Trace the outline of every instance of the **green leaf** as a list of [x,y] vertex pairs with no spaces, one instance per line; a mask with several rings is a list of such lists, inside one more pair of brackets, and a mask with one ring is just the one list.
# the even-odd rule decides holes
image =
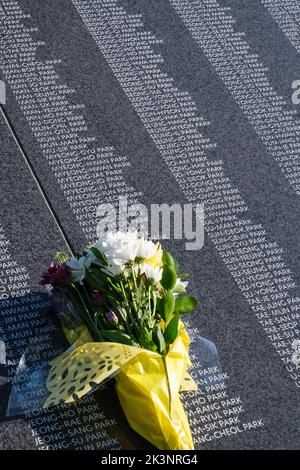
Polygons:
[[138,346],[136,342],[128,335],[124,333],[117,330],[99,330],[99,332],[104,339],[108,341],[113,342],[129,345],[136,346]]
[[167,290],[171,290],[175,285],[176,284],[177,276],[175,269],[168,265],[164,265],[163,268],[161,283],[163,287]]
[[173,257],[174,264],[174,268],[177,273],[178,271],[180,266],[178,261],[174,258]]
[[158,300],[157,309],[164,321],[167,323],[170,318],[174,310],[175,306],[175,299],[173,293],[169,291],[167,291],[162,298]]
[[157,352],[157,347],[152,337],[153,333],[153,331],[149,331],[147,328],[143,327],[141,327],[141,330],[140,335],[138,339],[140,344],[143,348],[151,350],[155,352],[156,350]]
[[164,266],[166,265],[170,266],[174,268],[174,260],[171,254],[166,250],[164,250],[163,253],[162,258],[162,262]]
[[153,329],[153,334],[157,347],[159,353],[162,354],[164,351],[166,347],[166,344],[163,333],[161,329],[160,325],[156,324]]
[[93,246],[89,248],[93,253],[98,260],[102,263],[102,265],[106,266],[108,264],[106,259],[102,252],[95,247],[94,248]]
[[177,297],[175,301],[175,312],[179,314],[185,314],[190,312],[195,308],[198,303],[197,299],[192,296],[184,296],[182,297]]
[[179,266],[179,264],[177,260],[166,250],[163,251],[162,260],[163,266],[167,265],[171,267],[177,272],[178,272]]
[[183,279],[181,280],[188,279],[190,277],[189,273],[180,273],[182,274],[177,274],[178,278]]
[[179,315],[180,314],[176,313],[169,322],[165,330],[164,334],[164,338],[168,346],[174,342],[178,335],[179,319]]

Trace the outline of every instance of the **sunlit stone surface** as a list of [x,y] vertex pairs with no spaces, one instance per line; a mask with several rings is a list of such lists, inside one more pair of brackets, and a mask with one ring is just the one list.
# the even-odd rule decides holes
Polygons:
[[67,346],[49,315],[47,297],[38,285],[39,276],[56,249],[67,249],[63,232],[74,247],[96,238],[97,208],[102,202],[117,203],[119,196],[127,196],[130,203],[205,203],[205,245],[199,252],[185,251],[184,241],[165,241],[191,277],[191,289],[201,301],[196,313],[187,321],[191,339],[192,372],[200,390],[183,398],[197,448],[224,449],[298,448],[299,438],[299,360],[294,341],[299,337],[300,281],[299,136],[299,107],[292,102],[293,82],[300,79],[299,47],[300,28],[294,17],[300,12],[296,2],[271,1],[193,0],[119,0],[0,0],[0,79],[6,83],[5,112],[58,219],[57,224],[3,117],[0,122],[0,448],[77,449],[120,449],[151,448],[127,426],[111,383],[74,407],[63,407],[43,412],[42,365]]

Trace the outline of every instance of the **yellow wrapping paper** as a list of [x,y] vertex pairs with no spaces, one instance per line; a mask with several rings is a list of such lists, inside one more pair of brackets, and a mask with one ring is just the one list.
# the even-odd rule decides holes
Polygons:
[[186,350],[180,337],[175,342],[164,360],[162,356],[145,350],[124,366],[116,376],[116,389],[122,408],[131,427],[160,450],[188,450],[193,449],[193,442],[187,418],[179,396],[179,391],[185,375],[187,363]]
[[85,331],[79,330],[75,346],[51,362],[51,368],[47,381],[47,387],[50,393],[44,407],[53,406],[62,403],[70,403],[83,396],[110,376],[115,375],[116,381],[116,389],[121,406],[131,427],[160,450],[188,450],[193,449],[193,442],[187,418],[179,396],[180,391],[196,389],[196,385],[187,372],[190,362],[188,352],[189,338],[182,324],[180,334],[171,346],[168,353],[165,357],[147,350],[117,343],[105,342],[96,343],[92,342],[84,343],[87,337]]

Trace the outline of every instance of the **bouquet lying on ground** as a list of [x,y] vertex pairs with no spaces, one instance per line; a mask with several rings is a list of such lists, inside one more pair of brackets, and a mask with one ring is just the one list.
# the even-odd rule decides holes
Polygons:
[[46,285],[52,297],[66,337],[71,346],[65,353],[51,361],[51,368],[47,381],[49,396],[44,406],[48,407],[63,403],[70,403],[90,392],[110,376],[115,376],[118,398],[129,423],[133,429],[160,449],[194,449],[189,425],[178,393],[182,391],[195,389],[196,385],[187,372],[190,362],[188,351],[189,339],[179,315],[193,311],[197,303],[194,297],[186,295],[186,274],[178,274],[178,264],[168,252],[162,249],[160,244],[147,240],[135,233],[117,233],[107,233],[105,239],[88,246],[74,257],[62,252],[57,253],[55,262],[51,263],[47,272],[43,274],[41,284]]

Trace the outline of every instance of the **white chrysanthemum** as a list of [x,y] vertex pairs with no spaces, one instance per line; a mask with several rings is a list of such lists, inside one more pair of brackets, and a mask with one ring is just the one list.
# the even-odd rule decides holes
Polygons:
[[129,232],[125,233],[121,232],[108,232],[106,238],[103,240],[99,240],[95,245],[106,257],[109,264],[108,271],[115,275],[123,272],[126,264],[130,261],[134,261],[137,257],[156,268],[161,266],[162,251],[159,243],[155,243],[149,240],[146,240],[136,232]]
[[100,240],[96,242],[95,247],[101,251],[106,257],[110,266],[110,270],[113,274],[117,274],[121,273],[124,269],[125,265],[128,261],[132,261],[137,257],[138,243],[139,240],[137,232],[129,232],[125,233],[121,232],[117,232],[113,233],[109,232],[104,240]]
[[161,279],[162,275],[162,268],[160,267],[154,267],[151,265],[147,263],[143,263],[140,267],[140,270],[141,274],[145,274],[148,280],[152,280],[154,283],[158,283]]
[[111,274],[114,276],[121,274],[124,271],[125,267],[124,262],[123,264],[121,260],[117,260],[113,261],[110,261],[108,267],[107,267],[103,270],[105,271],[109,274]]
[[137,257],[144,259],[146,259],[153,258],[157,256],[160,245],[150,240],[145,240],[142,236],[141,238],[137,240],[138,245],[137,252]]

